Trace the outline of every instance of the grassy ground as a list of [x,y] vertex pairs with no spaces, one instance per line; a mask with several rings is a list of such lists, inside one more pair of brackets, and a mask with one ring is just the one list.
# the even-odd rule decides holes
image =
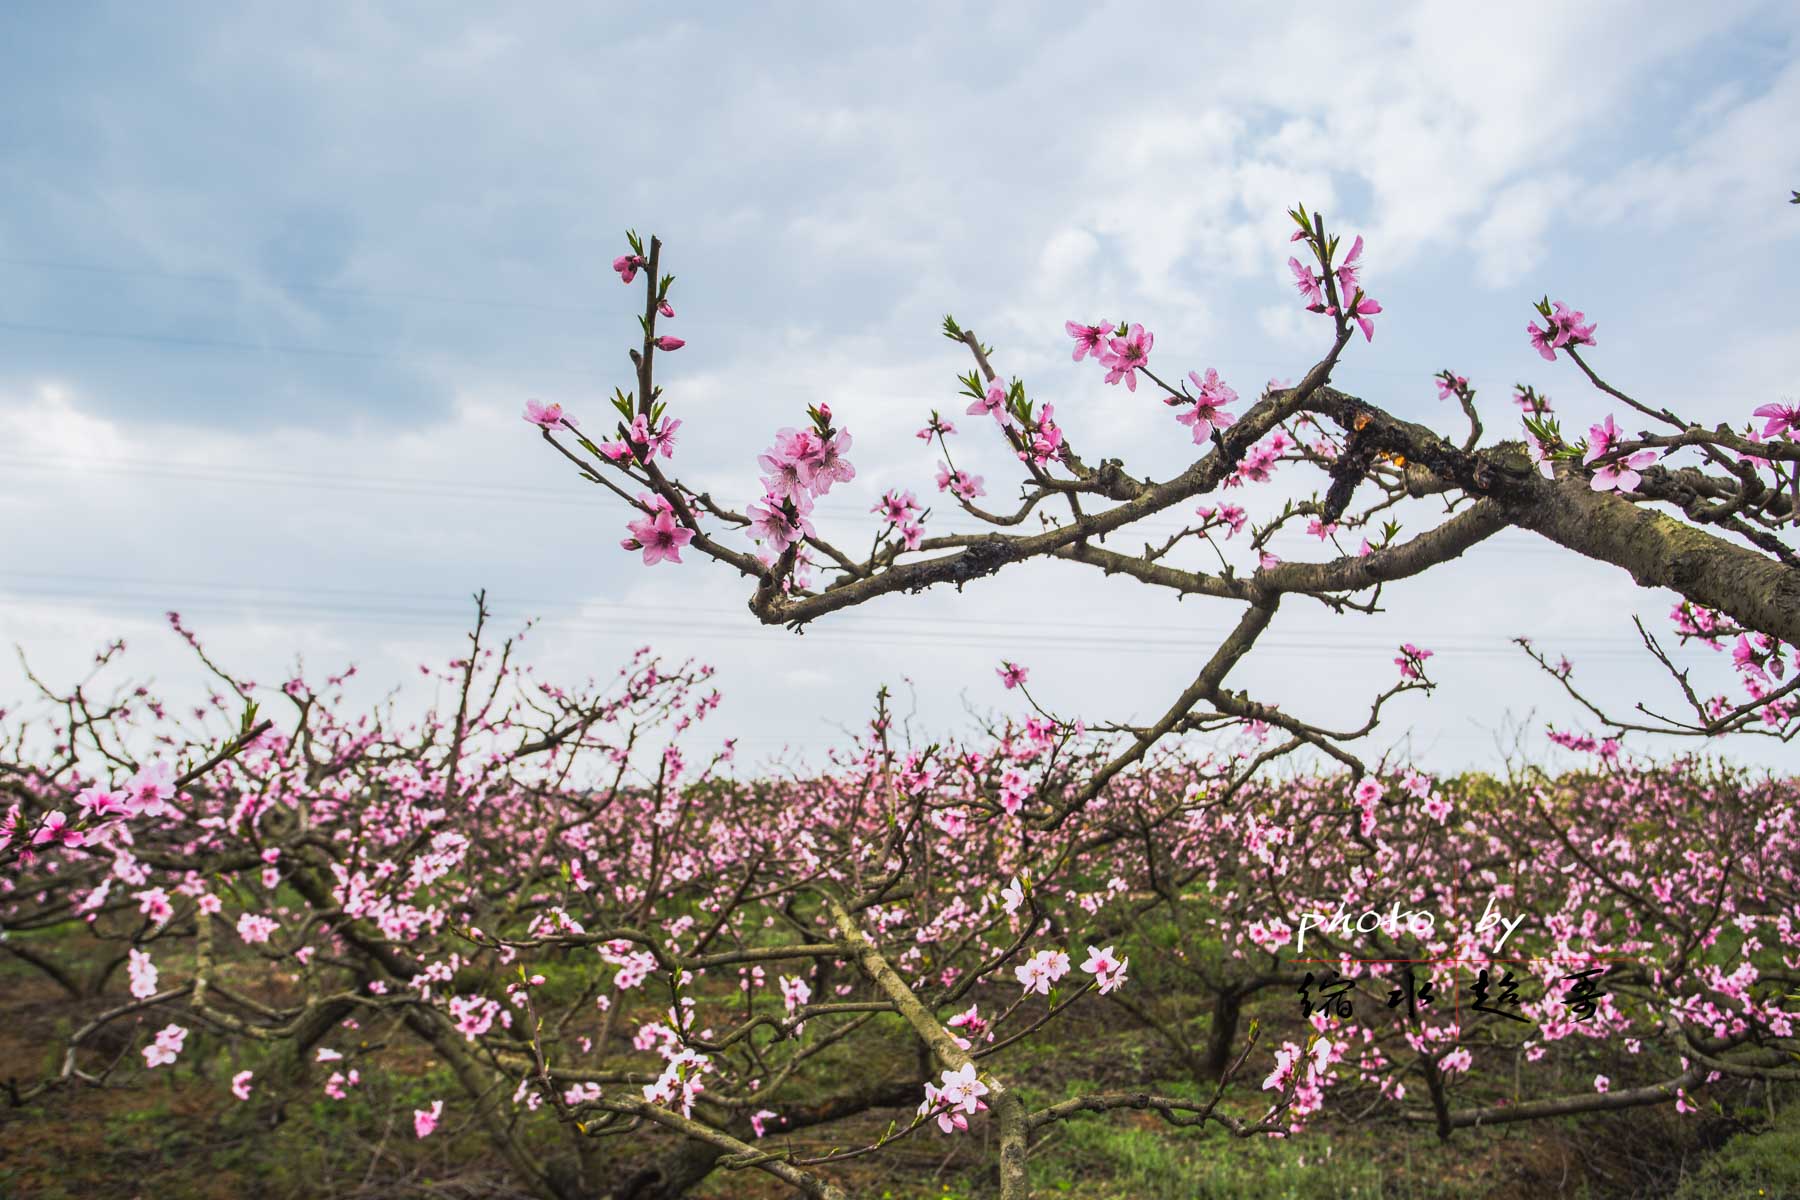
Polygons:
[[[520,1195],[481,1137],[450,1120],[428,1141],[414,1138],[410,1113],[438,1096],[467,1111],[449,1071],[417,1043],[368,1030],[331,1043],[353,1053],[367,1082],[344,1102],[329,1101],[320,1090],[329,1068],[299,1067],[280,1056],[234,1058],[193,1034],[180,1063],[118,1090],[65,1090],[18,1110],[0,1103],[0,1197],[32,1200],[265,1197],[275,1200],[416,1196],[502,1198]],[[1753,1089],[1727,1095],[1720,1113],[1683,1118],[1664,1107],[1590,1118],[1459,1132],[1445,1145],[1425,1130],[1328,1118],[1299,1138],[1238,1140],[1216,1129],[1171,1131],[1152,1115],[1130,1111],[1063,1122],[1032,1150],[1031,1171],[1038,1194],[1100,1200],[1534,1200],[1549,1196],[1697,1200],[1800,1197],[1800,1092]],[[1008,1051],[1000,1067],[1039,1105],[1081,1092],[1157,1079],[1159,1091],[1189,1089],[1166,1047],[1111,1006],[1083,1005],[1050,1029],[1050,1038]],[[889,1200],[991,1200],[993,1150],[979,1129],[956,1139],[924,1131],[839,1172],[851,1195]],[[0,1079],[30,1080],[57,1062],[57,1041],[93,1010],[115,1000],[75,1003],[36,970],[0,954]],[[905,1037],[896,1029],[835,1055],[826,1088],[910,1065]],[[872,1139],[903,1113],[883,1110],[813,1131],[795,1143],[813,1151]],[[701,1200],[768,1200],[789,1194],[762,1175],[720,1173],[693,1193]],[[257,1097],[241,1105],[226,1090],[233,1071],[257,1071]],[[1188,1026],[1197,1041],[1207,1033],[1203,1017]]]

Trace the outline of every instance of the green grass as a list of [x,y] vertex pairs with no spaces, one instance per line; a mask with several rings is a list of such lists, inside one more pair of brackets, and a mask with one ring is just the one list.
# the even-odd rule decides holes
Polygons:
[[[254,1195],[295,1200],[350,1191],[362,1180],[464,1180],[471,1196],[502,1173],[483,1137],[465,1128],[469,1105],[448,1069],[408,1039],[367,1020],[360,1031],[336,1030],[326,1042],[362,1067],[365,1083],[342,1102],[327,1101],[320,1090],[330,1068],[312,1067],[276,1112],[281,1080],[295,1073],[291,1049],[244,1046],[220,1054],[217,1040],[196,1026],[181,1064],[115,1093],[75,1091],[9,1117],[16,1157],[0,1166],[0,1200],[18,1193],[50,1197],[100,1194],[123,1179],[148,1194],[190,1197]],[[1029,1164],[1036,1195],[1101,1200],[1476,1200],[1489,1197],[1620,1196],[1619,1173],[1583,1178],[1580,1154],[1565,1178],[1541,1165],[1574,1146],[1592,1152],[1628,1135],[1673,1172],[1684,1147],[1696,1155],[1698,1118],[1668,1126],[1649,1110],[1491,1130],[1464,1130],[1442,1146],[1426,1130],[1325,1119],[1297,1139],[1235,1139],[1219,1128],[1172,1129],[1153,1114],[1129,1110],[1074,1118],[1047,1129]],[[1149,1083],[1160,1091],[1199,1097],[1168,1044],[1107,1002],[1082,1004],[1040,1037],[1003,1051],[993,1063],[1037,1108],[1069,1096]],[[925,1130],[883,1155],[845,1165],[841,1175],[849,1194],[893,1200],[993,1200],[992,1132],[980,1128],[960,1138]],[[1195,968],[1223,961],[1220,940],[1196,924],[1184,936],[1174,923],[1152,913],[1130,931],[1102,938],[1133,958],[1133,999],[1148,1006],[1189,1045],[1204,1047],[1211,1024],[1211,999],[1197,983]],[[1800,1197],[1800,1120],[1793,1098],[1772,1130],[1739,1135],[1711,1158],[1689,1157],[1688,1178],[1668,1200]],[[773,1107],[807,1103],[877,1078],[911,1077],[919,1067],[914,1042],[898,1018],[883,1015],[815,1058]],[[552,1008],[611,973],[591,953],[547,957],[532,966],[548,980],[535,995]],[[37,1039],[14,1052],[50,1068],[73,1019],[66,1006],[39,1004],[31,1009]],[[1615,1050],[1599,1043],[1558,1069],[1534,1074],[1533,1088],[1546,1092],[1584,1089]],[[693,1193],[695,1200],[773,1200],[785,1192],[762,1176],[720,1172]],[[1254,1015],[1264,1022],[1263,1050],[1296,1032],[1288,995],[1272,989],[1246,1003],[1240,1037]],[[883,1110],[808,1135],[820,1147],[872,1142],[897,1114]],[[28,935],[85,968],[96,954],[78,924]],[[454,1120],[426,1143],[412,1137],[411,1110],[447,1100]],[[546,1121],[525,1120],[518,1128],[535,1154],[567,1154],[567,1140]],[[1229,1093],[1221,1109],[1254,1120],[1262,1103],[1254,1070]],[[660,1142],[601,1149],[625,1170],[668,1146]],[[247,1105],[230,1099],[227,1080],[242,1068],[256,1071],[257,1093]],[[34,969],[0,954],[0,992],[37,974]],[[252,978],[269,967],[227,938],[232,969]],[[356,1054],[364,1040],[388,1042],[374,1069]],[[485,976],[497,990],[515,973],[469,971],[458,987]],[[172,976],[188,970],[185,953],[163,951]],[[1769,1121],[1766,1109],[1734,1114],[1751,1128]],[[734,996],[735,979],[724,975],[707,986]]]
[[1773,1125],[1759,1132],[1748,1132],[1737,1135],[1681,1183],[1671,1200],[1771,1200],[1778,1198],[1800,1197],[1800,1107],[1790,1097],[1786,1108],[1779,1112]]

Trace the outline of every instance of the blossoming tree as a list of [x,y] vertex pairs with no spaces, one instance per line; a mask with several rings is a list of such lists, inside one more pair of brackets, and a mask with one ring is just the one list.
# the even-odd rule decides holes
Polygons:
[[[73,1088],[131,1088],[152,1073],[188,1071],[252,1111],[300,1096],[392,1096],[394,1042],[420,1044],[445,1068],[448,1091],[409,1111],[415,1138],[477,1129],[524,1187],[547,1197],[674,1197],[716,1170],[762,1170],[810,1196],[840,1196],[837,1168],[921,1137],[961,1138],[979,1121],[993,1124],[1004,1195],[1028,1195],[1025,1153],[1057,1122],[1146,1109],[1176,1128],[1212,1122],[1240,1135],[1296,1133],[1330,1105],[1452,1128],[1693,1099],[1718,1078],[1784,1079],[1796,1038],[1784,994],[1799,983],[1800,797],[1792,785],[1713,777],[1693,764],[1644,769],[1613,753],[1606,774],[1561,782],[1523,777],[1501,794],[1401,771],[1392,807],[1374,778],[1246,779],[1252,748],[1194,752],[1169,739],[1075,806],[1110,756],[1104,745],[1037,715],[960,744],[902,745],[881,696],[868,730],[821,772],[793,779],[730,777],[731,748],[698,767],[682,751],[682,735],[717,706],[704,667],[669,670],[642,652],[608,685],[565,690],[513,665],[513,645],[486,647],[480,622],[468,653],[433,675],[448,701],[415,725],[344,711],[341,676],[257,686],[200,656],[219,686],[186,714],[143,687],[105,687],[117,647],[81,685],[44,691],[0,736],[0,779],[12,801],[0,828],[0,949],[56,981],[81,1017],[47,1076],[6,1083],[14,1105]],[[1054,1104],[1027,1104],[1014,1055],[1095,1006],[1150,1030],[1170,1055],[1133,1086],[1089,1086]],[[1546,987],[1520,1007],[1538,1026],[1442,1003],[1485,933],[1466,899],[1487,891],[1549,940],[1521,977]],[[1337,965],[1357,1005],[1293,1020],[1269,1059],[1239,1009]],[[1332,906],[1439,911],[1430,928],[1307,929],[1302,912]],[[1548,986],[1598,956],[1622,962],[1588,1020]],[[1590,1075],[1580,1090],[1518,1095],[1512,1058]],[[820,1145],[804,1132],[881,1109],[901,1113],[880,1132]],[[1196,1006],[1214,1015],[1204,1050],[1189,1032]],[[1422,996],[1403,1011],[1383,1007],[1403,982]]]
[[[1271,759],[1305,745],[1335,758],[1359,778],[1368,768],[1346,745],[1371,732],[1388,699],[1430,685],[1421,648],[1402,646],[1396,686],[1373,698],[1367,722],[1340,730],[1287,712],[1226,685],[1288,597],[1310,598],[1340,613],[1372,610],[1382,588],[1444,563],[1506,528],[1522,529],[1683,597],[1674,614],[1679,637],[1734,647],[1745,695],[1701,697],[1648,631],[1644,643],[1672,672],[1687,714],[1612,717],[1583,695],[1605,732],[1710,736],[1753,729],[1791,739],[1800,677],[1783,680],[1788,653],[1800,637],[1800,557],[1790,535],[1800,510],[1800,405],[1764,403],[1743,426],[1705,427],[1608,384],[1590,362],[1597,324],[1561,302],[1542,301],[1526,334],[1545,360],[1567,359],[1607,401],[1649,425],[1627,433],[1613,413],[1571,442],[1546,396],[1521,384],[1512,398],[1522,411],[1520,437],[1488,439],[1469,379],[1446,369],[1435,379],[1440,399],[1455,399],[1468,424],[1460,439],[1393,416],[1376,403],[1333,388],[1331,374],[1359,331],[1371,341],[1380,305],[1364,290],[1363,238],[1343,248],[1322,215],[1292,209],[1298,254],[1288,260],[1303,304],[1330,332],[1322,355],[1293,387],[1271,384],[1249,405],[1212,368],[1169,382],[1150,365],[1156,339],[1141,323],[1067,322],[1074,360],[1099,364],[1106,384],[1154,393],[1196,445],[1192,465],[1162,483],[1135,475],[1118,458],[1084,459],[1045,404],[995,369],[993,349],[948,317],[943,332],[972,356],[975,368],[958,381],[982,435],[1002,439],[1021,466],[1016,502],[984,508],[986,481],[954,466],[953,423],[934,410],[918,436],[939,449],[938,488],[992,532],[930,535],[916,496],[894,489],[876,503],[877,537],[866,555],[822,539],[810,518],[816,500],[855,476],[849,435],[825,404],[808,411],[806,424],[779,430],[758,460],[764,494],[733,510],[667,473],[682,420],[670,414],[655,372],[659,356],[685,344],[656,330],[672,313],[660,242],[630,235],[631,251],[613,265],[627,284],[644,272],[643,343],[630,351],[636,389],[615,391],[612,435],[593,441],[557,406],[528,405],[526,418],[590,480],[612,490],[638,513],[623,544],[654,566],[692,549],[736,569],[751,581],[750,608],[762,622],[798,628],[879,597],[971,582],[1032,559],[1078,563],[1183,595],[1205,596],[1240,607],[1238,622],[1160,719],[1142,728],[1088,721],[1093,730],[1129,734],[1115,759],[1071,805],[1041,819],[1050,828],[1097,795],[1113,775],[1167,735],[1253,723],[1280,731]],[[1228,497],[1249,493],[1284,463],[1316,472],[1319,490],[1258,520]],[[1151,517],[1184,515],[1181,530],[1135,554],[1107,548],[1105,539]],[[1266,548],[1279,531],[1302,523],[1328,553],[1323,562],[1283,562]],[[1405,539],[1391,513],[1429,496],[1448,514]],[[1567,686],[1570,671],[1538,659]]]
[[[1705,429],[1613,389],[1587,363],[1596,324],[1548,300],[1527,332],[1544,356],[1570,359],[1621,411],[1570,443],[1545,397],[1522,388],[1523,437],[1490,442],[1466,377],[1438,376],[1469,428],[1449,438],[1331,386],[1333,368],[1382,313],[1364,287],[1361,238],[1343,247],[1319,215],[1296,209],[1294,281],[1330,338],[1306,375],[1247,404],[1212,368],[1169,382],[1142,323],[1069,322],[1074,357],[1142,401],[1164,403],[1195,461],[1163,483],[1077,452],[1052,410],[994,367],[995,351],[948,318],[944,333],[973,359],[954,417],[1001,441],[1020,465],[1017,501],[984,504],[988,482],[955,465],[955,421],[933,411],[919,434],[938,451],[938,486],[991,532],[935,535],[915,494],[896,488],[875,502],[873,549],[853,554],[821,536],[810,520],[818,497],[855,480],[851,436],[823,404],[770,439],[760,493],[735,509],[668,473],[683,425],[654,376],[659,357],[679,350],[660,243],[633,238],[615,269],[645,290],[634,382],[599,438],[559,405],[531,401],[525,415],[559,453],[630,508],[625,545],[662,571],[708,556],[744,574],[761,620],[798,627],[881,596],[973,582],[1032,559],[1056,559],[1237,607],[1237,622],[1159,719],[1145,725],[1045,712],[1030,697],[1030,663],[1001,662],[996,675],[1032,709],[963,743],[902,741],[879,694],[870,727],[818,773],[736,779],[731,752],[690,764],[681,737],[717,705],[704,667],[668,668],[642,652],[608,684],[568,689],[528,674],[478,617],[468,652],[428,677],[443,696],[421,722],[346,710],[342,676],[261,686],[229,673],[175,620],[215,687],[188,712],[143,688],[107,688],[116,647],[74,688],[46,684],[0,735],[0,950],[54,980],[83,1016],[47,1076],[7,1083],[11,1103],[191,1069],[248,1107],[315,1090],[333,1102],[383,1085],[388,1041],[424,1045],[455,1084],[408,1113],[415,1139],[477,1128],[524,1186],[545,1197],[674,1198],[715,1170],[759,1171],[810,1197],[842,1196],[839,1167],[913,1139],[992,1131],[1000,1196],[1029,1196],[1028,1152],[1052,1125],[1132,1109],[1246,1136],[1291,1134],[1333,1101],[1437,1129],[1669,1102],[1686,1109],[1709,1080],[1790,1078],[1795,1036],[1786,995],[1800,980],[1793,787],[1633,762],[1619,743],[1646,729],[1695,736],[1797,732],[1787,660],[1800,631],[1800,569],[1789,541],[1800,461],[1793,407],[1765,404],[1750,427]],[[1430,688],[1429,649],[1406,643],[1362,723],[1288,712],[1229,685],[1289,596],[1362,613],[1379,593],[1514,526],[1678,592],[1678,635],[1732,651],[1742,697],[1702,696],[1647,630],[1692,716],[1613,716],[1583,692],[1596,728],[1557,734],[1597,764],[1575,780],[1523,775],[1489,791],[1363,756],[1355,748],[1397,696]],[[1018,1050],[1094,1010],[1127,1015],[1161,1040],[1189,1087],[1097,1086],[1038,1105],[1016,1071]],[[1529,916],[1545,945],[1510,981],[1542,987],[1517,1007],[1538,1025],[1440,1000],[1466,958],[1498,949],[1466,901],[1473,891]],[[1305,987],[1332,965],[1349,989],[1266,1047],[1246,1004]],[[1306,926],[1331,906],[1439,913],[1429,928]],[[1315,472],[1319,491],[1254,519],[1254,487],[1287,470]],[[1565,976],[1593,959],[1619,960],[1592,1012],[1572,1014]],[[1191,520],[1138,555],[1106,547],[1106,537],[1172,511]],[[874,1135],[820,1146],[795,1135],[881,1109],[901,1114]],[[1592,1079],[1524,1096],[1508,1062],[1548,1062]],[[1284,563],[1268,550],[1278,531],[1305,522],[1327,559]],[[1332,778],[1269,779],[1273,763],[1305,747],[1342,770]],[[1390,515],[1426,496],[1448,515],[1404,539]],[[92,953],[84,970],[41,935],[71,929]],[[1572,669],[1527,646],[1557,685],[1574,690]],[[1213,1014],[1204,1047],[1188,1025],[1199,1007]],[[1655,428],[1622,430],[1627,410]]]
[[[1034,772],[1033,797],[1076,786],[1092,759],[1047,721],[1001,732],[990,746],[894,750],[883,697],[867,734],[828,774],[780,785],[721,777],[730,747],[697,770],[681,753],[681,735],[718,704],[705,668],[666,669],[642,651],[609,686],[570,691],[529,677],[484,641],[485,610],[468,653],[436,676],[454,700],[413,727],[342,710],[343,675],[264,688],[218,667],[172,616],[220,687],[185,717],[144,687],[103,688],[119,646],[100,654],[95,675],[67,691],[40,684],[39,708],[15,716],[0,763],[12,804],[0,822],[0,949],[42,971],[86,1011],[49,1076],[7,1084],[16,1105],[65,1088],[130,1086],[134,1075],[266,1048],[254,1067],[218,1071],[244,1104],[316,1086],[333,1102],[376,1084],[377,1048],[398,1037],[423,1042],[449,1070],[463,1096],[413,1111],[415,1136],[430,1137],[452,1116],[482,1129],[522,1183],[547,1196],[676,1196],[719,1165],[761,1169],[814,1196],[840,1195],[818,1168],[871,1153],[926,1128],[959,1131],[990,1106],[1007,1130],[1004,1153],[1022,1154],[1029,1129],[1086,1111],[1152,1107],[1179,1125],[1214,1121],[1240,1133],[1277,1131],[1293,1090],[1278,1091],[1248,1117],[1218,1109],[1230,1072],[1206,1101],[1144,1092],[1099,1092],[1035,1113],[980,1062],[1128,983],[1130,959],[1096,940],[1079,963],[1063,948],[1079,932],[1117,928],[1095,916],[1128,888],[1130,846],[1096,887],[1078,860],[1113,843],[1079,822],[1029,848],[1012,836],[1022,800],[989,798]],[[810,1155],[758,1146],[762,1139],[891,1105],[915,1111],[863,1147]],[[814,1081],[844,1050],[884,1057],[889,1070],[848,1089]],[[74,928],[99,954],[88,975],[32,934]],[[621,1136],[660,1129],[681,1137],[656,1141],[620,1180]],[[919,1052],[895,1055],[875,1019],[901,1020]],[[292,711],[281,719],[259,715],[270,691]],[[557,1128],[569,1139],[561,1154],[543,1142]],[[123,966],[129,998],[107,995]]]
[[[1033,559],[1054,559],[1238,606],[1238,621],[1160,718],[1146,725],[1044,716],[1061,730],[1111,740],[1104,760],[1077,787],[1026,814],[1026,829],[1056,833],[1168,738],[1242,727],[1278,735],[1265,752],[1222,764],[1208,788],[1225,803],[1273,760],[1306,747],[1343,764],[1357,795],[1341,834],[1379,855],[1378,812],[1400,805],[1351,745],[1374,731],[1389,700],[1430,686],[1427,648],[1400,646],[1396,682],[1373,697],[1361,723],[1292,713],[1228,685],[1289,596],[1310,599],[1343,613],[1373,610],[1383,588],[1440,565],[1506,528],[1522,529],[1682,597],[1672,615],[1679,638],[1732,649],[1743,695],[1701,695],[1657,638],[1639,626],[1646,649],[1667,667],[1687,713],[1667,715],[1643,703],[1623,717],[1574,687],[1570,663],[1523,648],[1596,719],[1598,735],[1557,730],[1564,744],[1614,755],[1620,737],[1647,732],[1706,738],[1747,731],[1790,740],[1800,728],[1786,661],[1800,637],[1800,561],[1790,531],[1800,516],[1800,410],[1791,401],[1760,405],[1743,426],[1707,427],[1610,385],[1593,367],[1597,323],[1561,301],[1542,300],[1525,333],[1543,359],[1567,359],[1616,408],[1581,439],[1566,436],[1547,396],[1520,384],[1521,436],[1489,439],[1469,379],[1447,368],[1435,378],[1440,399],[1456,401],[1468,428],[1458,437],[1398,418],[1375,403],[1332,387],[1332,373],[1358,333],[1372,341],[1381,307],[1365,288],[1362,237],[1345,246],[1320,215],[1296,206],[1289,265],[1304,308],[1324,319],[1325,351],[1292,387],[1272,383],[1248,406],[1212,367],[1172,382],[1151,365],[1156,338],[1142,323],[1068,321],[1074,360],[1098,363],[1106,383],[1138,394],[1140,379],[1195,443],[1193,463],[1163,483],[1133,473],[1120,459],[1083,457],[1056,419],[1054,408],[996,369],[993,349],[949,317],[943,332],[974,359],[959,386],[985,436],[1000,438],[1021,466],[1016,501],[985,506],[986,481],[955,466],[953,422],[934,410],[918,436],[940,450],[937,486],[991,532],[933,535],[912,492],[891,490],[875,506],[878,533],[866,554],[822,538],[810,519],[816,500],[854,477],[850,436],[824,404],[808,410],[806,424],[779,430],[761,457],[763,495],[735,510],[667,472],[679,426],[656,380],[657,357],[684,344],[657,332],[659,319],[673,318],[660,241],[629,235],[630,251],[613,264],[625,284],[645,273],[641,345],[631,350],[636,389],[615,391],[616,425],[599,442],[578,431],[573,418],[532,408],[526,418],[590,480],[609,488],[639,512],[623,544],[653,566],[692,549],[738,570],[751,581],[750,609],[765,623],[797,627],[890,594],[966,584]],[[1316,472],[1317,491],[1253,521],[1247,496],[1285,463]],[[1189,514],[1178,532],[1133,554],[1106,547],[1106,538],[1167,513]],[[1329,552],[1323,562],[1284,562],[1267,549],[1276,533],[1301,521]],[[1430,496],[1446,514],[1407,538],[1390,514]],[[1006,662],[999,671],[1007,688],[1024,687],[1029,668]],[[1621,429],[1618,412],[1642,419],[1647,429]],[[1226,552],[1239,535],[1247,563]]]

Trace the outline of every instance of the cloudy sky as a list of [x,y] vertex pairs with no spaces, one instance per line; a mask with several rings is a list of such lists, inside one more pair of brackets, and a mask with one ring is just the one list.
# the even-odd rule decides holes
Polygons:
[[[1301,200],[1368,240],[1366,286],[1385,305],[1374,344],[1355,344],[1337,382],[1407,417],[1456,430],[1430,379],[1445,366],[1471,377],[1491,430],[1512,427],[1511,385],[1537,384],[1576,429],[1608,411],[1567,365],[1541,362],[1523,337],[1532,299],[1549,292],[1599,320],[1598,366],[1624,388],[1712,424],[1797,392],[1794,187],[1800,187],[1800,10],[1787,3],[1398,5],[1296,18],[1283,6],[909,5],[904,18],[855,6],[739,5],[684,17],[668,6],[275,6],[12,5],[0,41],[0,635],[61,681],[110,636],[172,692],[199,682],[160,614],[178,608],[225,659],[259,680],[356,661],[374,692],[456,652],[473,590],[487,588],[504,626],[541,616],[529,655],[549,677],[606,676],[636,644],[715,662],[727,700],[716,723],[757,755],[822,752],[885,681],[930,733],[1018,707],[993,676],[1001,657],[1025,662],[1046,705],[1099,720],[1152,716],[1187,682],[1236,611],[1051,564],[1014,569],[964,592],[892,597],[794,636],[750,619],[747,582],[706,561],[647,569],[619,547],[626,509],[569,471],[519,418],[525,398],[555,399],[598,426],[607,393],[626,383],[639,294],[607,271],[628,227],[663,237],[685,349],[663,359],[660,380],[683,426],[678,473],[738,505],[755,498],[754,452],[822,400],[854,434],[858,479],[828,497],[820,527],[865,544],[884,487],[933,492],[936,457],[911,435],[970,365],[938,332],[947,311],[996,347],[996,365],[1051,402],[1078,447],[1164,479],[1186,462],[1186,430],[1067,358],[1066,317],[1142,320],[1168,375],[1214,366],[1243,393],[1301,374],[1327,339],[1288,286],[1285,206]],[[1637,647],[1633,611],[1662,624],[1672,598],[1520,533],[1387,593],[1382,615],[1338,618],[1292,600],[1241,679],[1254,695],[1336,725],[1392,680],[1400,640],[1434,648],[1438,692],[1391,707],[1373,747],[1398,743],[1435,769],[1486,764],[1571,708],[1509,641],[1522,633],[1576,660],[1580,679],[1614,707],[1679,700]],[[994,439],[962,436],[959,453],[1003,495],[1013,477]],[[1797,754],[1751,740],[1733,754],[1792,768]],[[1302,538],[1276,547],[1287,557],[1322,556]],[[21,686],[12,663],[0,667],[0,698]],[[1700,674],[1721,683],[1729,672],[1696,652]]]

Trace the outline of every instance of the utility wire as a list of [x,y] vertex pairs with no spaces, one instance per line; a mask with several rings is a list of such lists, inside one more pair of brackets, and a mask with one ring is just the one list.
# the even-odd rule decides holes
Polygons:
[[[313,471],[274,467],[212,468],[135,459],[95,459],[73,456],[27,456],[0,455],[0,465],[20,470],[49,471],[69,467],[195,483],[229,483],[289,487],[333,493],[352,492],[430,496],[445,499],[513,504],[593,506],[611,499],[582,489],[580,478],[571,472],[568,486],[546,487],[485,481],[404,477],[387,479],[352,473]],[[1523,554],[1547,558],[1567,558],[1567,552],[1534,540],[1490,540],[1480,548],[1483,553]],[[966,517],[946,499],[942,512],[934,512],[927,524],[928,533],[990,533],[991,528],[977,522],[966,525],[944,525],[945,520]],[[1168,537],[1186,526],[1171,521],[1136,521],[1113,535],[1124,541],[1137,532]],[[815,512],[868,519],[874,516],[866,506],[830,500],[815,504]]]
[[[460,629],[469,622],[466,604],[436,603],[425,594],[375,593],[375,602],[315,598],[300,589],[223,585],[205,586],[205,591],[179,591],[159,587],[151,581],[107,580],[125,587],[106,590],[32,582],[35,573],[3,572],[4,592],[17,599],[84,603],[115,612],[175,612],[258,618],[327,616],[342,624]],[[973,649],[1003,646],[1049,647],[1058,652],[1157,654],[1212,651],[1230,631],[1224,623],[1216,630],[1186,626],[1133,626],[1106,633],[1087,623],[1033,621],[1029,628],[1002,621],[962,621],[913,615],[857,616],[835,617],[807,629],[805,642],[890,647],[926,646]],[[520,624],[536,614],[538,627],[616,640],[639,640],[650,635],[745,642],[763,628],[743,610],[597,601],[554,601],[525,608],[491,604],[494,620]],[[1258,650],[1282,656],[1392,657],[1398,643],[1371,631],[1354,630],[1339,634],[1264,636]],[[1545,636],[1544,643],[1583,658],[1626,658],[1643,654],[1629,638],[1603,637],[1560,640]],[[1431,648],[1448,657],[1519,658],[1522,653],[1505,637],[1435,640]],[[79,579],[40,573],[35,579]]]
[[[6,256],[0,256],[0,264],[44,271],[147,279],[241,289],[259,284],[276,289],[373,300],[393,300],[598,317],[616,315],[614,308],[548,304],[521,300],[445,295],[390,289],[361,288],[278,279],[264,279],[248,273],[241,277],[164,271],[157,269]],[[196,348],[259,350],[293,354],[314,354],[399,361],[390,355],[363,351],[343,351],[324,348],[287,347],[179,338],[124,332],[96,331],[0,322],[0,329],[51,335],[153,343],[164,342]],[[1343,368],[1346,372],[1414,380],[1423,392],[1437,368],[1416,370],[1367,367],[1349,361]],[[1294,359],[1233,358],[1237,364],[1302,372],[1307,364]],[[611,272],[597,269],[596,278],[603,284]],[[553,368],[542,368],[553,373],[575,373]]]
[[[112,341],[173,346],[191,349],[222,350],[407,363],[418,368],[427,364],[389,353],[359,349],[244,342],[125,331],[83,329],[0,320],[0,331],[74,339]],[[471,365],[483,370],[516,372],[522,375],[550,374],[598,378],[598,369],[536,365],[525,366],[484,363]]]
[[285,291],[299,291],[366,299],[396,299],[405,301],[592,316],[608,316],[610,309],[515,300],[443,295],[397,290],[349,287],[282,279],[253,278],[173,272],[151,269],[0,256],[0,264],[49,271],[134,278],[143,278],[244,289],[259,285]]

